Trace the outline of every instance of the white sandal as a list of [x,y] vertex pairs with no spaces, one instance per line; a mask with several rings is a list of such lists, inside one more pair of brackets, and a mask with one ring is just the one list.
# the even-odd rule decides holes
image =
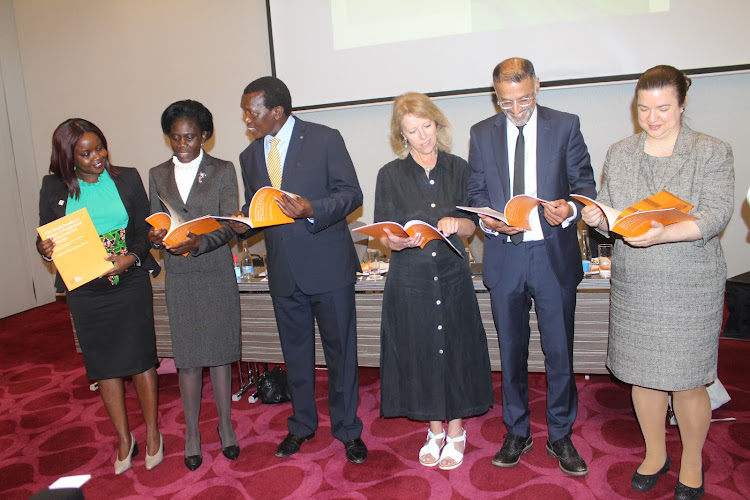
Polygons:
[[[441,457],[441,449],[444,447],[446,434],[444,430],[438,434],[433,434],[430,428],[428,429],[427,442],[419,451],[419,461],[423,466],[432,467],[438,465]],[[434,462],[423,461],[422,456],[429,455],[435,458]],[[438,445],[437,440],[442,440],[441,444]]]
[[[462,464],[464,456],[464,453],[458,451],[456,448],[454,443],[459,442],[464,442],[464,448],[465,450],[466,436],[466,431],[462,429],[462,435],[454,438],[446,437],[446,443],[443,449],[438,462],[440,470],[451,470],[456,468]],[[454,461],[449,465],[445,465],[442,463],[444,459],[451,459]]]

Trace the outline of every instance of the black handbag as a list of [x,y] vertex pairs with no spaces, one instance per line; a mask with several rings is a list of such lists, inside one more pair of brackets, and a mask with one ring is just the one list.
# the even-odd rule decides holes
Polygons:
[[256,392],[258,398],[265,404],[277,404],[287,402],[291,400],[287,380],[286,372],[282,370],[280,366],[276,366],[272,371],[265,371],[257,377]]

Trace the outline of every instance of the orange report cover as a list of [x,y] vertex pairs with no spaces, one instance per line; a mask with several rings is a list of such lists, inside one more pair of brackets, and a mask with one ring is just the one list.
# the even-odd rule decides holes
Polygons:
[[539,203],[546,203],[546,200],[541,199],[526,195],[516,195],[507,202],[504,208],[504,212],[499,212],[488,207],[475,207],[457,206],[458,209],[478,214],[490,216],[503,222],[509,226],[531,230],[529,219],[531,213]]
[[598,202],[582,195],[572,194],[571,196],[587,206],[597,205],[603,212],[610,226],[610,230],[625,237],[641,236],[651,228],[651,221],[656,221],[666,226],[677,222],[695,220],[698,218],[687,213],[692,209],[693,205],[664,190],[638,202],[622,211]]
[[[188,221],[185,221],[176,215],[177,211],[161,198],[159,199],[168,211],[155,213],[145,219],[150,225],[157,229],[167,229],[167,234],[162,241],[169,245],[175,245],[186,239],[188,232],[198,235],[212,232],[223,227],[212,216],[208,215]],[[185,252],[184,256],[188,256]]]
[[370,224],[352,230],[369,236],[375,238],[388,237],[384,230],[388,229],[395,235],[405,237],[412,237],[416,234],[421,233],[425,240],[419,248],[423,248],[430,241],[437,239],[444,241],[463,258],[463,256],[449,240],[439,231],[433,226],[421,220],[411,220],[404,225],[394,222],[387,221]]
[[42,226],[37,229],[38,233],[43,240],[52,238],[55,243],[52,255],[52,259],[68,290],[72,290],[97,278],[113,268],[113,263],[105,260],[109,255],[104,247],[86,208],[83,208]]
[[249,208],[249,215],[246,217],[224,216],[213,216],[218,220],[232,220],[244,223],[252,228],[257,228],[290,223],[295,221],[283,213],[280,208],[276,200],[283,194],[293,198],[298,198],[298,195],[275,188],[269,186],[265,186],[256,191],[251,201]]

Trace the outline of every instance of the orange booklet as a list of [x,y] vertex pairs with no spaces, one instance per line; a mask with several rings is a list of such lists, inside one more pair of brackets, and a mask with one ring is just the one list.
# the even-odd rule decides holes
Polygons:
[[571,196],[587,206],[597,205],[603,212],[610,226],[610,230],[625,237],[632,237],[641,235],[651,229],[651,221],[656,221],[666,226],[678,222],[684,221],[697,220],[697,217],[686,213],[692,209],[693,205],[681,199],[667,191],[661,191],[651,196],[638,202],[622,211],[598,202],[582,195],[572,194]]
[[[175,245],[186,239],[188,232],[198,235],[212,232],[223,227],[212,216],[208,215],[188,221],[185,221],[177,215],[177,211],[164,200],[160,198],[160,200],[166,208],[168,212],[161,212],[155,213],[145,219],[150,225],[157,229],[167,229],[167,234],[163,241],[169,245]],[[184,256],[188,256],[185,252]]]
[[522,228],[527,230],[531,229],[529,219],[531,212],[535,209],[538,204],[547,202],[548,201],[526,195],[517,195],[508,200],[502,213],[488,207],[475,207],[457,206],[458,209],[470,212],[489,216],[502,221],[509,226]]
[[104,260],[109,256],[104,247],[86,208],[83,208],[42,226],[37,229],[38,233],[43,240],[52,238],[55,243],[52,255],[52,259],[68,290],[72,290],[97,278],[113,268],[114,263]]
[[269,186],[265,186],[256,191],[251,201],[249,208],[249,216],[245,217],[225,216],[213,216],[218,220],[232,220],[244,223],[252,228],[257,228],[290,223],[295,221],[283,213],[280,208],[276,200],[282,193],[293,198],[298,198],[298,195],[275,188]]
[[437,239],[445,241],[457,253],[463,258],[461,253],[449,240],[446,236],[445,236],[433,226],[421,220],[411,220],[404,225],[394,222],[381,222],[369,224],[352,230],[364,234],[374,238],[388,237],[384,230],[388,229],[395,235],[405,237],[409,237],[419,233],[424,237],[424,241],[420,247],[423,248],[430,241]]

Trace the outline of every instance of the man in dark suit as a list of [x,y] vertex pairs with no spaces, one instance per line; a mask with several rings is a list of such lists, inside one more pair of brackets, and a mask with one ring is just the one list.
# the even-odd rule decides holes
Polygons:
[[[303,442],[312,438],[319,424],[314,394],[314,320],[318,324],[328,370],[330,419],[333,436],[344,443],[347,459],[353,463],[363,463],[367,456],[367,448],[361,439],[362,423],[356,414],[358,403],[358,381],[356,323],[354,291],[358,261],[346,220],[347,216],[362,204],[363,197],[352,162],[340,133],[336,130],[291,116],[291,96],[285,84],[275,77],[264,77],[252,82],[245,88],[241,104],[248,130],[255,140],[239,155],[247,200],[242,212],[247,215],[250,202],[256,191],[263,186],[272,185],[299,196],[282,195],[278,201],[281,210],[296,221],[264,229],[270,290],[287,371],[294,414],[288,419],[289,433],[277,449],[276,456],[285,457],[298,452]],[[243,239],[257,232],[240,223],[233,223],[232,227]]]
[[577,412],[577,390],[573,373],[573,347],[576,289],[583,276],[576,226],[580,214],[569,198],[572,192],[595,198],[596,192],[590,158],[580,130],[578,117],[536,105],[539,83],[530,60],[511,58],[500,63],[492,74],[501,113],[472,126],[470,140],[468,194],[470,205],[478,207],[488,206],[501,211],[514,194],[527,194],[544,200],[530,216],[531,231],[512,227],[494,218],[481,216],[480,224],[486,233],[483,266],[484,280],[491,293],[491,303],[500,346],[502,367],[503,420],[508,431],[503,444],[491,463],[500,467],[514,467],[534,445],[530,432],[528,398],[528,348],[530,333],[529,319],[532,296],[535,304],[547,374],[547,417],[548,429],[547,452],[559,461],[560,468],[569,475],[585,475],[589,470],[570,439]]

